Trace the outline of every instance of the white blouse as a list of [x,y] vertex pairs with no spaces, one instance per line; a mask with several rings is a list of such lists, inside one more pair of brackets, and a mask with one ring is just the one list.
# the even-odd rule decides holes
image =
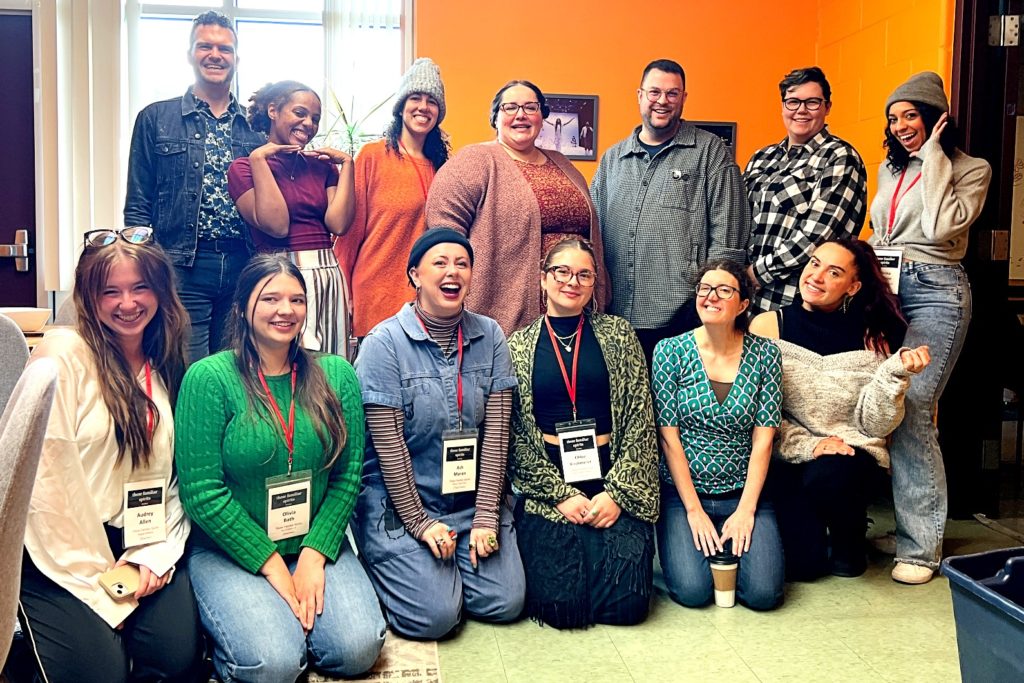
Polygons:
[[[148,467],[133,471],[129,454],[117,465],[117,443],[111,417],[102,396],[97,369],[90,349],[74,329],[51,329],[32,356],[53,358],[58,367],[58,383],[29,508],[25,545],[32,560],[42,573],[90,607],[112,627],[121,623],[139,605],[135,599],[116,602],[99,586],[99,576],[114,566],[116,560],[110,550],[104,524],[123,527],[123,484],[133,481],[160,479],[164,480],[167,540],[127,549],[122,558],[131,563],[144,565],[159,576],[165,574],[181,558],[190,528],[179,499],[177,480],[173,475],[174,422],[166,386],[155,372],[152,376],[153,399],[160,415],[153,437],[152,457]],[[145,382],[143,370],[139,375],[140,384]]]

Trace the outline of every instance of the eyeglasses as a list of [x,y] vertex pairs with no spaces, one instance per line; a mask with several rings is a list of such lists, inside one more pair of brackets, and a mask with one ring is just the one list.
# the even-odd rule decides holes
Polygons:
[[521,108],[524,113],[529,115],[536,114],[541,111],[541,106],[539,102],[528,102],[523,104],[511,103],[504,103],[499,105],[499,109],[504,113],[511,116],[516,116]]
[[84,246],[88,248],[104,247],[114,244],[119,237],[130,244],[145,244],[152,241],[154,232],[152,227],[146,226],[132,226],[118,229],[100,229],[88,231],[84,234]]
[[727,285],[712,286],[705,283],[698,283],[695,288],[696,295],[702,297],[708,297],[713,291],[720,300],[729,300],[737,293],[737,288]]
[[557,283],[568,284],[575,277],[579,286],[587,288],[594,286],[596,281],[596,272],[589,270],[581,270],[574,273],[569,266],[552,266],[545,269],[545,272],[552,274]]
[[805,99],[793,98],[787,98],[782,100],[784,107],[790,111],[798,111],[801,105],[803,105],[807,111],[818,111],[824,103],[823,98],[809,98]]
[[668,103],[673,103],[679,100],[682,94],[682,91],[677,89],[667,90],[664,91],[656,88],[646,89],[640,88],[641,91],[645,93],[647,100],[651,102],[658,102],[663,95]]

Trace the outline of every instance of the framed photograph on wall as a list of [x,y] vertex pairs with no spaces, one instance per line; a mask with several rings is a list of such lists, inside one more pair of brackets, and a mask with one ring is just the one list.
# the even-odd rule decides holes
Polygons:
[[697,128],[707,131],[721,138],[732,154],[734,161],[736,157],[736,146],[737,124],[732,122],[692,121],[687,121]]
[[554,94],[545,94],[546,101],[550,110],[549,116],[545,119],[543,128],[536,142],[537,147],[560,152],[573,160],[597,160],[596,151],[596,131],[598,107],[598,96],[588,95]]

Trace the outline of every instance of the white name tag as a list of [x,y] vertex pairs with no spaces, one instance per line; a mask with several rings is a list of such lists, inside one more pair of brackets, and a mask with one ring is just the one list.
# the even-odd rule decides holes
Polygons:
[[876,247],[874,250],[884,276],[886,277],[894,294],[899,294],[899,286],[901,269],[903,257],[903,250],[899,248],[887,247]]
[[311,471],[303,470],[292,475],[268,478],[266,483],[267,493],[267,533],[271,541],[278,541],[307,534],[309,530],[311,515]]
[[165,483],[162,479],[149,480],[125,483],[123,491],[123,537],[124,547],[127,548],[166,540]]
[[442,435],[442,494],[446,495],[460,493],[476,491],[478,443],[478,431],[474,429],[464,430],[445,430]]
[[602,476],[600,460],[597,444],[596,421],[592,419],[584,419],[555,424],[565,483],[570,483],[600,479]]

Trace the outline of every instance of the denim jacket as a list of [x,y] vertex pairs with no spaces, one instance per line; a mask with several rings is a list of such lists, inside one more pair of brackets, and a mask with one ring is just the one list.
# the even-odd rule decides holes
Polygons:
[[[418,492],[429,515],[440,516],[462,508],[461,503],[475,499],[472,495],[445,496],[441,494],[442,431],[459,427],[459,411],[457,405],[457,380],[459,372],[456,357],[446,358],[418,321],[412,305],[406,303],[397,314],[376,326],[364,340],[355,364],[362,391],[364,405],[376,404],[404,411],[405,436]],[[461,414],[463,428],[482,429],[487,396],[514,387],[517,383],[504,333],[493,319],[466,311],[463,315],[463,357],[461,369],[464,399]],[[364,496],[385,490],[375,447],[368,435],[363,474]]]
[[[131,141],[124,218],[125,225],[148,225],[154,228],[156,238],[176,266],[191,266],[195,258],[205,155],[205,126],[200,112],[195,108],[191,85],[184,96],[153,103],[144,108],[137,117]],[[234,158],[246,156],[265,143],[264,135],[251,130],[245,118],[245,108],[240,103],[232,124],[232,153]]]

